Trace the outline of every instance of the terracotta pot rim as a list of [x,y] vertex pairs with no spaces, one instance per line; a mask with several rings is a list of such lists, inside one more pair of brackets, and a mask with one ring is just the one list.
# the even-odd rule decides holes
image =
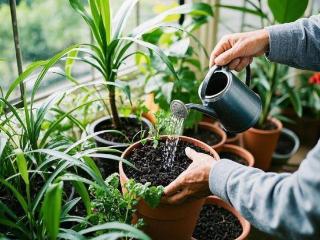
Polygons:
[[213,204],[217,205],[225,209],[233,214],[239,220],[242,227],[242,231],[241,235],[237,238],[234,240],[241,240],[246,239],[246,238],[249,234],[250,233],[251,225],[245,218],[241,216],[239,212],[233,207],[227,203],[225,202],[220,198],[216,196],[210,196],[208,197],[207,197],[204,205]]
[[[196,142],[197,144],[196,146],[200,147],[202,145],[206,151],[210,152],[213,156],[215,160],[220,160],[220,158],[218,154],[212,147],[205,143],[201,141],[190,137],[184,136],[179,136],[179,140],[180,140],[188,142]],[[128,154],[134,149],[138,147],[143,144],[140,142],[147,140],[152,140],[152,138],[147,138],[136,142],[132,144],[122,153],[121,158],[125,158],[127,154]],[[120,161],[119,164],[119,171],[120,175],[123,175],[125,180],[128,181],[128,178],[125,173],[123,167],[122,161]],[[161,140],[169,137],[169,135],[164,135],[160,136],[160,138]]]
[[273,134],[279,132],[283,127],[283,125],[281,121],[277,119],[272,117],[273,118],[269,118],[269,122],[270,121],[276,125],[277,127],[276,129],[268,130],[264,130],[258,129],[253,127],[247,130],[249,131],[257,133],[266,135],[269,134]]
[[219,148],[218,155],[219,153],[224,151],[233,153],[238,155],[244,159],[248,164],[249,167],[253,167],[255,162],[253,155],[247,150],[242,147],[236,145],[230,144],[224,144],[221,148],[220,150]]
[[221,141],[216,144],[211,146],[212,148],[217,149],[219,148],[226,142],[227,138],[226,133],[220,128],[213,123],[210,123],[202,121],[198,123],[198,125],[200,128],[204,128],[209,130],[215,133],[221,137]]

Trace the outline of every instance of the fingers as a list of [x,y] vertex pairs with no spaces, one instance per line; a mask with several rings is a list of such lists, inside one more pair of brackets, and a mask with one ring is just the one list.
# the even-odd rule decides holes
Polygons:
[[227,50],[232,47],[230,43],[229,42],[229,36],[225,36],[225,37],[221,39],[215,47],[211,54],[209,63],[210,67],[215,64],[215,58]]
[[223,66],[228,64],[233,60],[241,56],[241,53],[238,48],[234,47],[233,47],[228,50],[222,53],[217,57],[216,57],[214,61],[216,65]]
[[184,189],[180,192],[167,198],[167,202],[170,204],[179,204],[183,202],[188,198],[189,194],[189,190],[186,188]]
[[187,157],[194,161],[198,160],[198,152],[197,152],[189,147],[188,146],[185,150],[185,155],[186,153]]
[[228,66],[230,70],[234,70],[239,64],[241,60],[240,58],[235,58],[237,59],[232,60]]
[[238,58],[232,61],[231,62],[228,66],[230,70],[235,70],[239,72],[243,70],[247,65],[251,64],[251,63],[253,59],[252,57],[245,57],[241,58]]
[[165,195],[168,196],[174,195],[175,193],[179,191],[183,188],[185,184],[184,183],[184,177],[181,173],[177,178],[177,179],[172,182],[167,186],[165,187],[164,192]]

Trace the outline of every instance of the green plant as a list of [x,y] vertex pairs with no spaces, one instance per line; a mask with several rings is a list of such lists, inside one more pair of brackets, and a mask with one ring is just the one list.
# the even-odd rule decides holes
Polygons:
[[[303,115],[313,118],[319,119],[320,117],[320,75],[319,73],[307,72],[303,72],[297,76],[296,82],[297,84],[296,91],[301,102]],[[282,104],[281,108],[287,108],[292,106],[293,105],[289,102],[287,101]],[[302,115],[301,113],[300,118]]]
[[[94,135],[109,131],[108,130],[85,136],[81,140],[71,138],[61,130],[61,124],[66,118],[81,130],[85,132],[84,125],[71,114],[76,111],[101,99],[95,99],[63,111],[59,110],[56,105],[65,96],[85,86],[80,86],[54,94],[41,103],[36,104],[35,96],[46,74],[59,59],[74,47],[69,49],[62,51],[49,60],[32,63],[10,86],[8,91],[0,99],[1,106],[0,125],[1,132],[0,145],[1,166],[0,171],[0,231],[5,237],[20,239],[57,239],[61,234],[66,238],[73,234],[82,235],[84,240],[87,233],[102,229],[125,229],[123,225],[119,224],[92,227],[75,232],[74,226],[86,221],[85,216],[91,213],[89,195],[86,185],[96,184],[105,185],[101,174],[93,159],[97,157],[108,160],[122,161],[133,167],[129,162],[112,154],[118,151],[110,148],[93,147],[88,142]],[[23,106],[19,109],[8,101],[9,97],[20,84],[37,71],[34,85],[30,97],[24,96]],[[126,235],[147,239],[141,232],[131,232],[131,227],[121,232],[110,232],[120,237]],[[73,215],[72,211],[78,204],[83,204],[85,210],[78,216]],[[59,113],[49,121],[47,117],[51,113]],[[68,223],[73,227],[66,230],[63,226]],[[74,188],[76,194],[71,194]],[[85,84],[92,85],[97,83]]]
[[95,40],[95,44],[84,44],[78,51],[89,55],[85,57],[68,57],[78,60],[83,61],[91,65],[101,73],[104,79],[108,83],[109,99],[113,123],[116,129],[120,129],[121,125],[116,104],[115,88],[118,70],[120,66],[126,59],[135,54],[144,54],[141,50],[129,52],[129,48],[135,43],[149,49],[159,55],[162,60],[167,66],[173,74],[177,77],[172,65],[166,55],[156,46],[139,39],[141,35],[153,29],[158,27],[161,22],[168,16],[175,14],[180,14],[201,11],[201,5],[184,5],[168,11],[159,15],[135,28],[131,33],[126,33],[124,29],[130,15],[137,1],[125,1],[119,9],[114,18],[111,17],[111,9],[109,0],[104,1],[100,0],[89,0],[90,12],[86,11],[85,6],[81,0],[69,0],[71,5],[84,19],[88,25]]
[[[132,218],[135,211],[135,208],[140,198],[144,199],[151,207],[156,207],[159,203],[163,193],[163,186],[154,187],[156,186],[150,186],[150,183],[143,184],[137,183],[132,179],[131,179],[125,184],[126,192],[122,193],[119,190],[120,182],[118,174],[115,173],[109,176],[105,181],[105,185],[102,186],[97,184],[89,186],[89,190],[92,197],[91,206],[92,214],[88,216],[88,222],[95,225],[115,221],[123,223],[131,224]],[[140,218],[136,225],[137,227],[141,227],[144,221]]]
[[[252,87],[257,91],[261,98],[262,102],[262,113],[256,127],[264,129],[270,116],[275,116],[280,119],[286,120],[286,118],[281,115],[278,110],[282,101],[289,99],[297,114],[301,117],[302,111],[301,102],[299,97],[293,86],[288,83],[288,79],[293,76],[288,74],[289,68],[276,63],[270,63],[265,60],[267,59],[257,58],[252,66],[253,78],[254,83]],[[308,0],[299,1],[297,0],[293,1],[285,0],[269,0],[267,5],[269,9],[265,10],[262,5],[261,0],[251,1],[253,0],[246,0],[244,6],[242,7],[230,5],[219,5],[216,7],[221,7],[243,12],[245,14],[249,14],[258,17],[262,28],[275,23],[284,23],[294,21],[301,17],[306,9],[308,4]],[[257,28],[244,22],[240,25],[247,27],[251,30]],[[279,89],[283,90],[281,93]]]
[[[180,100],[186,103],[192,102],[197,103],[201,102],[198,96],[198,88],[204,76],[205,68],[201,66],[199,59],[199,52],[203,51],[208,59],[208,54],[203,46],[199,41],[192,33],[203,25],[207,23],[209,19],[214,15],[210,5],[204,4],[206,10],[200,15],[187,15],[182,25],[178,25],[165,28],[157,29],[149,33],[143,35],[144,40],[157,45],[165,50],[164,51],[168,56],[174,67],[179,79],[174,76],[159,59],[159,57],[150,51],[148,57],[139,55],[136,59],[138,66],[145,62],[145,67],[140,67],[146,76],[145,93],[154,93],[155,97],[155,103],[159,104],[159,108],[169,111],[171,100],[176,99]],[[192,110],[185,122],[185,128],[193,128],[202,118],[202,114]]]

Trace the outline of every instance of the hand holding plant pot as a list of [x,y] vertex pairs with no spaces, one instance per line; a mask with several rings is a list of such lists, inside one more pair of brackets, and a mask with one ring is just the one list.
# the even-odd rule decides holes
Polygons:
[[207,154],[197,152],[189,147],[185,149],[186,156],[193,160],[192,164],[182,173],[179,176],[179,177],[165,188],[165,200],[169,203],[174,204],[178,204],[186,200],[192,196],[194,198],[201,198],[206,197],[210,195],[209,184],[208,186],[209,179],[209,175],[212,168],[216,164],[216,160],[211,156]]

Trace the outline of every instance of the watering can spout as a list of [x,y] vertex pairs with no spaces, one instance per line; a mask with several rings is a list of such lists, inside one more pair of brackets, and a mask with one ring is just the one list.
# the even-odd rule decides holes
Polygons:
[[186,118],[188,114],[190,109],[193,109],[203,113],[204,114],[212,118],[217,118],[217,116],[216,112],[212,109],[204,105],[191,103],[185,104],[182,101],[178,100],[173,100],[171,103],[170,108],[173,115],[179,118]]
[[199,104],[187,103],[189,104],[186,104],[187,109],[191,109],[196,110],[206,115],[211,118],[217,119],[217,115],[215,111],[211,108],[209,108],[206,106]]

